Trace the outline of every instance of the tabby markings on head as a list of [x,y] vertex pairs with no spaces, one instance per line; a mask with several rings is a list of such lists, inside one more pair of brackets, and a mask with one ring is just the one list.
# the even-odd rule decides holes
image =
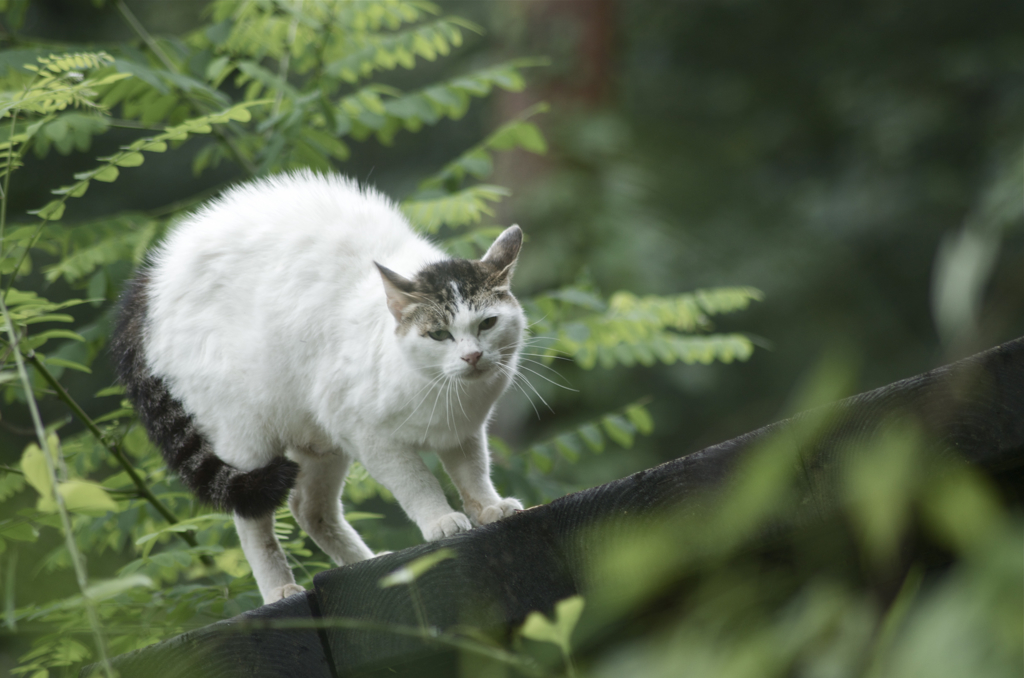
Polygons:
[[417,301],[406,309],[396,330],[400,334],[406,334],[413,326],[423,335],[440,326],[447,327],[453,320],[460,305],[473,310],[485,309],[503,303],[515,303],[501,271],[488,262],[453,259],[430,264],[418,273],[412,281],[413,287],[407,293]]

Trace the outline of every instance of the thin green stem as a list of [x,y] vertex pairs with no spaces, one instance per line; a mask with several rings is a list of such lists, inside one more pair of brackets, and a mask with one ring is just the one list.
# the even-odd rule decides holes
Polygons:
[[575,666],[570,653],[565,652],[563,656],[566,667],[566,672],[567,678],[576,678],[578,674],[577,674]]
[[[2,294],[6,297],[12,286],[18,272],[25,261],[29,252],[35,245],[41,235],[43,230],[49,219],[44,218],[40,222],[32,238],[22,253],[18,261],[12,270],[6,285],[4,287]],[[0,255],[0,263],[2,263],[10,252]]]
[[[123,0],[116,0],[118,9],[126,21],[146,45],[169,71],[180,74],[180,68],[172,62],[153,37],[125,4]],[[216,129],[214,133],[229,149],[237,161],[250,176],[256,176],[258,169],[242,153],[237,144],[220,130]],[[205,113],[211,110],[208,106],[190,94],[185,91],[184,96],[199,110]]]
[[[297,30],[299,22],[302,1],[300,0],[299,4],[299,8],[296,12],[292,22],[289,27],[288,42],[289,48],[295,42]],[[282,81],[286,83],[290,65],[290,51],[286,51],[279,64],[279,76]],[[276,117],[280,111],[284,95],[284,88],[282,87],[276,92],[271,117]],[[268,134],[272,131],[268,129]]]
[[132,120],[117,118],[112,118],[107,120],[108,126],[118,128],[133,129],[162,132],[167,130],[168,126],[160,124],[145,124]]
[[[141,497],[147,500],[169,524],[178,524],[179,520],[151,491],[143,479],[139,475],[118,445],[112,443],[80,406],[68,393],[32,350],[26,356],[39,373],[52,388],[59,399],[66,404],[91,433],[115,458],[123,468],[136,487]],[[199,546],[194,533],[190,530],[178,534],[192,547]],[[211,565],[212,561],[208,562],[204,559],[204,564]]]
[[11,549],[7,558],[7,567],[4,590],[5,591],[4,602],[4,614],[5,626],[11,631],[17,631],[16,612],[16,589],[15,585],[17,561],[17,551]]
[[8,153],[7,164],[4,178],[3,191],[0,201],[0,260],[2,260],[5,241],[4,239],[6,222],[7,204],[7,197],[9,193],[10,178],[12,171],[12,161],[14,154],[13,138],[15,133],[16,121],[18,111],[16,108],[11,114],[11,124],[8,143]]
[[414,581],[409,581],[408,586],[410,595],[417,618],[418,624],[424,633],[429,633],[429,627],[425,610]]
[[119,11],[131,27],[167,69],[172,72],[178,73],[179,69],[170,59],[151,35],[126,5],[123,0],[117,0],[116,5]]
[[[10,339],[17,368],[40,447],[44,454],[54,499],[60,516],[67,549],[73,564],[77,582],[83,597],[83,602],[104,671],[108,678],[113,678],[114,673],[107,654],[106,644],[95,605],[88,593],[88,578],[83,559],[75,541],[69,512],[60,493],[54,452],[50,447],[34,395],[31,381],[25,367],[25,363],[18,345],[19,339],[4,299],[4,295],[0,295],[0,312],[3,316],[6,331]],[[2,200],[6,203],[6,193]]]

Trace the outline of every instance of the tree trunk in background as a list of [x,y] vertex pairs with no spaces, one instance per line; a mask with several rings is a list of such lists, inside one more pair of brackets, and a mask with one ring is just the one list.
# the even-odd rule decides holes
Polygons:
[[[538,117],[534,121],[547,132],[553,118],[570,111],[600,108],[608,104],[612,91],[611,72],[613,55],[615,0],[538,0],[531,2],[515,2],[495,10],[494,30],[505,39],[507,53],[551,57],[555,65],[530,72],[530,86],[518,93],[499,91],[494,100],[495,126],[513,118],[540,101],[550,103],[553,114]],[[552,164],[547,157],[516,150],[497,155],[494,179],[500,185],[527,186],[541,179]],[[516,27],[509,28],[509,21]]]

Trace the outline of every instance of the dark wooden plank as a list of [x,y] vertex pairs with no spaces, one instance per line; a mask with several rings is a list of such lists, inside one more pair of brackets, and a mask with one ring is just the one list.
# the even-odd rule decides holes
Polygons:
[[[531,609],[550,611],[556,601],[586,589],[585,574],[594,553],[619,530],[636,530],[638,519],[659,517],[670,511],[698,514],[708,509],[710,499],[746,452],[775,436],[786,436],[793,445],[803,440],[800,427],[823,421],[816,435],[804,441],[797,457],[804,466],[806,513],[802,520],[819,520],[835,509],[838,473],[846,457],[872,438],[886,422],[913,419],[936,447],[999,476],[1019,479],[1024,463],[1024,338],[981,354],[769,426],[637,474],[520,513],[504,521],[439,542],[318,575],[315,588],[325,615],[404,625],[417,624],[409,592],[403,587],[381,589],[377,582],[402,564],[443,546],[454,549],[458,557],[435,566],[415,585],[430,624],[445,630],[465,622],[502,635],[521,623]],[[335,628],[326,633],[340,675],[370,675],[389,665],[393,675],[446,675],[427,671],[426,657],[445,655],[446,649],[408,637]]]
[[[545,518],[551,513],[543,506],[436,543],[423,545],[354,565],[321,573],[315,579],[315,588],[325,620],[336,617],[412,627],[419,625],[413,595],[419,598],[428,626],[447,630],[460,624],[503,634],[512,626],[522,621],[531,610],[550,608],[554,602],[578,592],[575,579],[561,558],[561,551],[550,532]],[[425,675],[446,675],[442,673],[428,673],[416,658],[452,654],[446,646],[403,635],[336,627],[327,629],[327,639],[340,676],[372,674],[378,667],[399,661],[407,670]],[[443,547],[454,550],[456,557],[439,563],[417,580],[412,591],[408,585],[381,589],[380,580],[408,562]]]
[[[915,421],[940,453],[977,466],[1001,483],[1011,498],[1024,496],[1024,341],[1019,339],[976,356],[774,424],[640,473],[521,512],[503,521],[453,538],[322,573],[315,578],[315,594],[287,600],[116,659],[123,676],[327,676],[327,662],[333,658],[337,676],[405,676],[452,675],[459,660],[457,652],[444,644],[380,630],[383,624],[413,628],[419,623],[409,586],[380,588],[380,580],[405,563],[445,546],[457,555],[438,564],[415,583],[415,591],[429,626],[447,630],[462,624],[486,630],[499,637],[508,635],[535,608],[549,613],[556,601],[587,589],[587,566],[608,536],[673,511],[699,515],[710,507],[710,499],[750,448],[778,436],[794,447],[803,472],[806,513],[798,522],[823,521],[837,505],[837,479],[842,465],[888,421]],[[325,619],[345,620],[318,633],[272,630],[224,633],[239,621],[317,616],[322,612]],[[352,628],[351,620],[364,620],[372,629]],[[802,430],[814,423],[815,436],[805,437]],[[779,526],[776,536],[784,535],[792,526]]]
[[[249,678],[257,676],[301,676],[305,678],[333,678],[333,671],[317,630],[313,628],[267,628],[276,621],[312,621],[315,617],[315,600],[311,592],[307,592],[167,640],[148,647],[113,658],[112,664],[122,678]],[[83,668],[81,675],[87,677],[96,665]]]

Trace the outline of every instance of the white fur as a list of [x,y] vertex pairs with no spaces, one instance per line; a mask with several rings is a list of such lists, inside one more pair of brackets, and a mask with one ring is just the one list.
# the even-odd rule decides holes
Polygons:
[[[341,514],[340,493],[351,460],[358,460],[392,492],[428,541],[450,535],[507,516],[522,505],[497,494],[489,477],[486,425],[496,399],[506,389],[515,370],[525,321],[518,304],[502,303],[478,312],[461,305],[449,330],[454,340],[435,341],[414,331],[398,334],[375,261],[410,279],[427,264],[446,258],[438,248],[412,232],[402,214],[383,196],[340,177],[297,172],[237,187],[177,225],[155,256],[150,277],[146,358],[153,373],[164,378],[174,396],[183,402],[221,459],[242,470],[258,469],[285,452],[300,463],[300,473],[289,503],[299,523],[337,564],[351,563],[373,555]],[[271,529],[273,521],[236,518],[241,541],[266,603],[298,590]],[[467,516],[453,511],[417,451],[436,450],[462,497]],[[478,332],[479,322],[490,316],[499,316],[493,329]],[[476,370],[461,357],[482,350]]]

